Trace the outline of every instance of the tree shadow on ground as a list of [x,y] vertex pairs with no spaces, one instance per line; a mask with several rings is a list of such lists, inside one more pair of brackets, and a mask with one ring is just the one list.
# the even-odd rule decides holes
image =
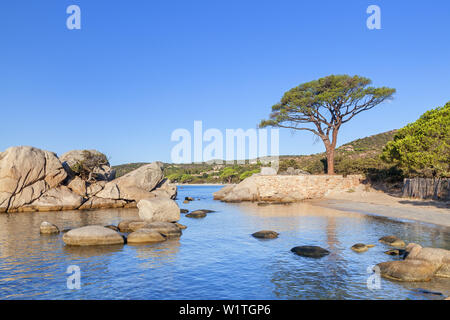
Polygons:
[[428,200],[408,199],[404,199],[406,200],[399,201],[399,203],[404,204],[408,204],[418,206],[424,206],[440,208],[445,209],[450,209],[450,202],[446,201]]

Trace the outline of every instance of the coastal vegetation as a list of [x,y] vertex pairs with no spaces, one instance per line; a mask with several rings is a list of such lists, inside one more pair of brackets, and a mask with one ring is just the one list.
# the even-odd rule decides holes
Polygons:
[[[421,176],[422,177],[449,177],[450,151],[450,102],[444,106],[428,111],[415,122],[410,124],[399,130],[394,130],[358,139],[342,145],[335,150],[334,157],[334,172],[340,175],[363,174],[369,183],[386,183],[392,185],[402,185],[404,178]],[[180,183],[200,184],[205,183],[238,183],[256,173],[260,173],[261,163],[247,160],[243,165],[236,162],[229,164],[210,164],[206,163],[190,164],[164,164],[164,175],[173,182]],[[305,173],[318,175],[328,173],[327,152],[308,155],[288,155],[280,156],[279,173],[283,174],[291,169],[299,170]],[[146,163],[133,163],[113,167],[116,171],[118,177],[138,168]]]
[[[381,160],[380,156],[385,145],[392,140],[397,130],[390,131],[352,141],[341,146],[336,149],[335,160],[335,172],[342,175],[357,174],[363,174],[375,181],[381,180],[398,181],[403,179],[401,172],[392,165]],[[205,183],[237,183],[241,181],[255,173],[259,173],[262,164],[258,162],[254,163],[247,161],[243,164],[210,164],[206,163],[192,164],[164,164],[164,175],[173,182],[182,183],[200,184]],[[325,174],[327,170],[326,152],[309,155],[288,155],[280,156],[279,173],[286,172],[289,168],[298,169],[307,173],[314,174]],[[146,164],[147,163],[132,163],[112,167],[116,170],[117,177],[119,177]]]
[[383,151],[382,158],[386,162],[396,164],[408,177],[422,177],[435,178],[450,177],[450,101],[445,106],[430,110],[425,113],[416,121],[399,130],[395,135],[392,141],[388,142]]

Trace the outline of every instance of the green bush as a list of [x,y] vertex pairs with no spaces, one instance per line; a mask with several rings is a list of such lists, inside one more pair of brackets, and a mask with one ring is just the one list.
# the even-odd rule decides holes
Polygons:
[[426,112],[416,121],[399,130],[392,141],[387,144],[382,153],[382,159],[388,163],[392,163],[396,165],[405,172],[406,175],[412,177],[416,176],[427,177],[450,177],[450,101],[444,107],[440,107]]

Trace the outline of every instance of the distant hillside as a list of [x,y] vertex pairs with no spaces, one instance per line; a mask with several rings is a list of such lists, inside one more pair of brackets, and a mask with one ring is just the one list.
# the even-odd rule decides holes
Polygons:
[[[393,130],[352,141],[341,146],[336,150],[335,169],[337,174],[364,174],[372,180],[379,180],[388,178],[395,181],[401,179],[402,177],[400,172],[380,160],[380,155],[387,142],[392,140],[397,130]],[[177,182],[190,183],[211,183],[238,182],[249,175],[259,170],[261,164],[229,165],[185,164],[165,164],[165,174],[173,180]],[[319,154],[296,156],[290,155],[280,156],[280,172],[284,171],[289,167],[306,171],[312,174],[322,174],[326,173],[326,158],[325,153],[317,153]],[[112,167],[117,170],[117,176],[121,176],[145,164],[146,163],[132,163]],[[225,171],[226,167],[234,170],[229,169]]]

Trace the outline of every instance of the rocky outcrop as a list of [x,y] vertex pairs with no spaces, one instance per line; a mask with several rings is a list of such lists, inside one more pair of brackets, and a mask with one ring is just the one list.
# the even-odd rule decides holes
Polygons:
[[346,191],[359,185],[363,176],[355,175],[350,175],[346,177],[341,176],[315,175],[298,175],[294,176],[278,175],[267,175],[255,174],[236,185],[230,185],[225,187],[214,194],[214,199],[229,202],[253,201],[280,202],[285,203],[324,197],[330,192],[335,191]]
[[[0,154],[0,212],[21,212],[100,209],[109,208],[136,207],[139,200],[146,199],[176,199],[177,187],[164,178],[162,163],[156,162],[143,166],[117,179],[110,181],[115,175],[114,171],[109,167],[106,156],[96,150],[77,150],[66,153],[60,159],[53,153],[31,147],[13,147]],[[95,164],[99,164],[96,168]]]
[[134,201],[138,202],[143,199],[152,198],[157,196],[151,193],[159,184],[163,180],[164,176],[162,170],[162,163],[156,162],[143,166],[119,178],[107,183],[102,191],[96,194],[97,197],[110,199],[121,200]]
[[124,238],[117,232],[108,228],[101,226],[87,226],[79,228],[73,229],[63,235],[63,240],[66,245],[75,246],[105,245],[124,244]]
[[416,260],[412,260],[406,261],[394,261],[384,262],[377,265],[379,268],[382,276],[388,279],[399,281],[409,282],[430,281],[436,271],[436,268],[432,264],[425,261]]
[[384,262],[377,265],[380,269],[381,275],[386,278],[398,281],[406,281],[410,282],[421,281],[428,281],[435,277],[450,278],[450,251],[448,250],[436,248],[425,248],[415,243],[411,243],[404,249],[406,257],[405,260]]
[[144,220],[150,222],[156,221],[167,222],[175,222],[180,220],[180,209],[175,201],[167,198],[161,198],[148,199],[144,199],[138,202],[137,206],[139,210],[139,217]]
[[115,179],[116,174],[115,170],[111,168],[106,156],[102,153],[96,150],[73,150],[63,154],[60,158],[60,160],[66,168],[68,168],[71,175],[75,175],[81,166],[88,170],[87,174],[91,176],[86,180],[105,181],[110,181]]
[[49,190],[45,193],[38,199],[32,202],[31,204],[18,208],[18,211],[28,212],[41,211],[53,211],[72,210],[76,210],[82,205],[84,201],[83,197],[80,196],[71,191],[68,187],[64,186],[60,186]]
[[8,149],[4,152],[0,153],[0,212],[15,212],[20,208],[30,204],[38,199],[49,190],[58,186],[66,179],[67,174],[56,154],[31,147],[13,147]]
[[418,260],[427,262],[431,264],[436,267],[436,271],[435,276],[440,277],[450,278],[450,250],[448,250],[437,248],[424,248],[419,245],[414,243],[410,243],[406,248],[407,256],[405,261]]

